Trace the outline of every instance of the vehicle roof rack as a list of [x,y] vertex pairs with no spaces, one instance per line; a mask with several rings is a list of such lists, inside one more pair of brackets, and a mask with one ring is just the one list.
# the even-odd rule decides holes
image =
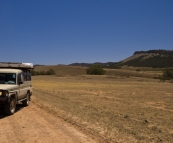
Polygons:
[[22,69],[34,69],[34,67],[32,63],[24,63],[10,62],[0,62],[0,68],[9,68]]

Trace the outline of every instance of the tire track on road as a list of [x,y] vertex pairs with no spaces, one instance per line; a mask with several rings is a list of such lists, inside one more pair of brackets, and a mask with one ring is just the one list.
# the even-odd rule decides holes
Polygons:
[[31,104],[27,107],[17,111],[14,115],[10,116],[3,117],[5,118],[0,119],[0,124],[1,128],[0,133],[0,142],[5,143],[11,142],[18,143],[45,143],[49,142],[54,143],[60,142],[61,143],[94,143],[95,141],[90,138],[68,124],[64,122],[43,110],[39,108],[31,102]]

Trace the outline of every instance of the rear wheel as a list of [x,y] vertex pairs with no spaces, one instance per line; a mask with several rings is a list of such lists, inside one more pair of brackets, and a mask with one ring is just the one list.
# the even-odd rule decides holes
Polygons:
[[4,106],[4,110],[5,114],[10,115],[14,114],[14,113],[16,109],[16,102],[15,98],[11,98],[9,103],[8,103]]
[[24,107],[25,106],[28,106],[30,101],[30,95],[31,94],[27,93],[26,98],[23,102]]

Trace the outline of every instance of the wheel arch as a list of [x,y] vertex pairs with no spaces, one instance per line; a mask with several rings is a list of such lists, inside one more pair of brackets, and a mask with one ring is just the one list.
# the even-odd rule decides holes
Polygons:
[[12,98],[18,99],[18,95],[17,92],[13,92],[9,94],[9,97]]
[[31,95],[31,91],[29,90],[27,90],[27,95],[28,93],[30,97]]

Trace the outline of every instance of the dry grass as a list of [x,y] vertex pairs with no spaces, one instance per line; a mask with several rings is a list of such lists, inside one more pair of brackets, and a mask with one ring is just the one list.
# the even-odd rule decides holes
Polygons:
[[89,75],[71,76],[63,75],[63,77],[55,76],[39,76],[33,77],[33,85],[34,89],[33,102],[38,102],[49,111],[60,116],[69,122],[79,126],[85,131],[87,131],[99,137],[104,142],[130,142],[128,143],[137,142],[173,142],[173,87],[172,89],[173,84],[169,83],[159,83],[158,80],[137,77],[135,78],[124,78],[117,76],[87,76]]
[[57,76],[61,76],[70,75],[72,76],[77,75],[82,75],[86,74],[86,69],[88,68],[84,67],[80,67],[76,66],[77,67],[73,66],[67,66],[59,65],[61,66],[57,65],[59,66],[36,66],[34,70],[39,71],[48,71],[50,69],[54,69],[54,72],[55,70]]
[[[121,69],[105,69],[106,71],[106,75],[120,76],[123,77],[127,78],[128,77],[136,77],[153,78],[157,77],[161,74],[162,69],[143,68],[125,68]],[[54,69],[54,72],[55,70],[57,76],[65,76],[69,75],[73,76],[78,75],[85,75],[87,67],[71,66],[64,66],[60,65],[62,66],[39,66],[35,67],[35,70],[38,71],[48,71],[50,69]],[[140,69],[139,73],[138,71],[137,73],[136,69]]]

